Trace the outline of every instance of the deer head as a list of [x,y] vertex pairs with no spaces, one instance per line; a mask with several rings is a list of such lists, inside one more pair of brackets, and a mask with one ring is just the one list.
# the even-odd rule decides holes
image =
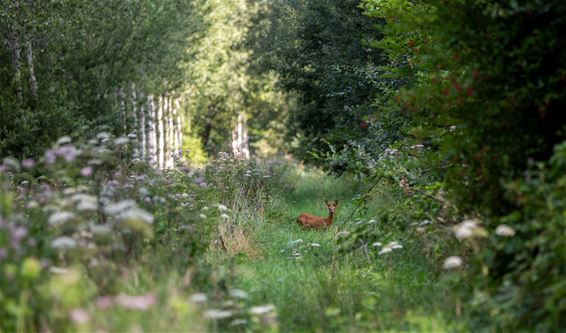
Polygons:
[[338,200],[335,200],[334,203],[329,203],[328,200],[325,200],[325,203],[328,209],[329,214],[334,214],[336,208],[338,204]]

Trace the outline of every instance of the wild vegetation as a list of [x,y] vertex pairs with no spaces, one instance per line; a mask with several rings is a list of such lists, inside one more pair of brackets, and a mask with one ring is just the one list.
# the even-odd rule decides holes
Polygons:
[[0,245],[0,332],[128,331],[249,332],[419,331],[560,332],[566,325],[566,220],[566,116],[566,5],[561,1],[460,0],[456,1],[362,0],[205,1],[11,0],[0,3]]

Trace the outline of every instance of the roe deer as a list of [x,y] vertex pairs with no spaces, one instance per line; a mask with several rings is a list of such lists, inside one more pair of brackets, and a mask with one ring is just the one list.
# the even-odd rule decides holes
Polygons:
[[338,199],[333,203],[329,203],[326,199],[325,201],[326,205],[328,209],[328,217],[326,218],[315,216],[311,214],[307,213],[301,213],[297,219],[297,222],[302,229],[323,229],[329,227],[332,223],[332,222],[336,207],[338,204]]

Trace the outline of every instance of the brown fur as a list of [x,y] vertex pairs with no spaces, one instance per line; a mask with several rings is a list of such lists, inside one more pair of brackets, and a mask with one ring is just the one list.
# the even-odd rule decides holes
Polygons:
[[326,201],[327,206],[329,214],[327,218],[320,217],[307,213],[303,213],[298,216],[297,221],[299,225],[303,230],[310,229],[326,229],[332,224],[333,218],[338,201],[332,204],[331,204]]

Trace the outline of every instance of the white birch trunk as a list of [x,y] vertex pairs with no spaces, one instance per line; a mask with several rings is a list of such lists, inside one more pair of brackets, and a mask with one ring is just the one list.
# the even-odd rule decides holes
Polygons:
[[250,156],[248,140],[247,129],[245,115],[241,112],[239,112],[237,122],[233,131],[232,132],[232,146],[234,157],[238,159],[249,159]]
[[154,102],[154,97],[148,94],[146,103],[147,107],[147,120],[148,130],[147,141],[148,157],[148,161],[151,165],[155,167],[156,163],[156,147],[155,143],[156,133],[155,123]]
[[181,102],[179,98],[178,97],[175,101],[175,105],[176,111],[175,113],[176,119],[175,118],[176,124],[176,153],[180,155],[181,158],[182,156],[182,134],[183,126],[181,114]]
[[157,115],[158,131],[158,150],[159,148],[158,157],[158,167],[162,169],[165,167],[164,150],[165,146],[164,125],[164,115],[165,99],[163,96],[159,96],[158,101],[158,111]]
[[139,116],[140,121],[139,125],[140,133],[140,141],[141,153],[141,157],[143,160],[147,160],[147,156],[148,156],[147,152],[146,139],[146,117],[145,112],[146,114],[145,105],[145,97],[143,93],[138,93],[139,101],[135,101],[139,104],[140,118]]
[[127,126],[126,124],[127,118],[127,114],[124,91],[122,87],[120,87],[116,93],[118,102],[121,112],[120,118],[124,132],[128,131],[127,130]]
[[131,102],[133,121],[134,126],[133,127],[133,132],[136,136],[134,148],[134,158],[139,158],[141,157],[140,152],[140,144],[139,140],[140,136],[140,130],[138,121],[138,117],[137,110],[138,112],[137,103],[137,96],[135,86],[132,82],[131,87]]
[[37,79],[35,73],[33,57],[33,51],[32,44],[31,40],[28,39],[26,43],[26,56],[29,74],[29,84],[31,95],[33,99],[37,99],[38,95],[38,84]]
[[172,97],[168,97],[168,114],[167,112],[168,120],[168,141],[167,139],[168,147],[167,151],[168,163],[168,168],[172,168],[174,166],[172,154],[174,153],[173,148],[174,150],[174,135],[173,112],[173,108]]
[[21,49],[18,35],[14,34],[7,42],[11,52],[12,68],[14,72],[14,83],[19,104],[23,104],[23,92],[21,80]]

